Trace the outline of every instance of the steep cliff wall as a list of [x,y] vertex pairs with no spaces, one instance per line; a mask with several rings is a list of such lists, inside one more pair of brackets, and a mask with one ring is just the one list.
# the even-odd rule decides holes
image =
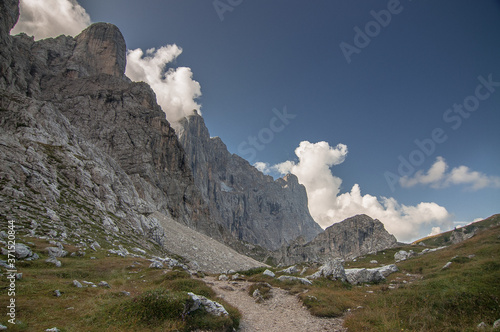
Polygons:
[[298,183],[296,176],[290,175],[274,181],[272,177],[263,174],[245,160],[236,155],[229,153],[224,143],[217,137],[211,138],[202,117],[195,113],[175,126],[181,143],[186,151],[190,166],[193,171],[195,181],[209,207],[213,217],[239,239],[274,250],[302,235],[307,240],[311,240],[323,230],[310,216],[307,205],[307,195],[304,187]]
[[109,232],[132,232],[161,244],[165,234],[151,213],[159,212],[218,239],[223,239],[221,228],[210,220],[209,209],[196,186],[184,152],[149,86],[143,83],[134,83],[124,76],[126,56],[125,42],[119,30],[111,24],[101,23],[92,25],[75,38],[64,36],[37,41],[25,35],[10,36],[9,32],[19,16],[17,1],[2,1],[0,5],[2,12],[0,28],[0,158],[0,192],[2,219],[11,218],[24,222],[34,221],[55,228],[73,227],[81,222],[95,224]]

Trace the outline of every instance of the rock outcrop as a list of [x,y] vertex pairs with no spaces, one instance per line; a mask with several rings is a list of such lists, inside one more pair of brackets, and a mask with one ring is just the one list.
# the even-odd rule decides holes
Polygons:
[[316,279],[322,277],[327,278],[333,280],[337,280],[346,281],[347,279],[344,268],[342,260],[338,259],[330,259],[322,266],[321,266],[317,272],[307,277],[310,279]]
[[24,34],[10,37],[9,32],[18,18],[18,1],[2,1],[0,7],[2,20],[0,26],[0,181],[0,221],[15,220],[19,229],[34,222],[40,225],[36,230],[37,234],[66,234],[69,239],[88,234],[101,239],[110,235],[117,236],[145,248],[163,245],[167,235],[157,219],[151,216],[155,211],[219,240],[225,237],[224,230],[210,220],[210,211],[195,183],[185,153],[150,87],[144,83],[133,83],[125,76],[126,50],[124,39],[119,30],[111,24],[99,23],[90,26],[76,37],[63,36],[36,41]]
[[195,113],[174,126],[175,127],[181,143],[186,151],[190,166],[193,171],[195,183],[201,191],[204,201],[208,204],[212,218],[229,230],[232,235],[239,239],[274,250],[293,241],[301,235],[306,241],[311,240],[323,230],[311,217],[307,205],[307,196],[304,186],[298,183],[297,177],[291,174],[274,181],[272,177],[263,174],[245,160],[229,152],[225,144],[217,137],[211,138],[202,117]]
[[281,248],[275,255],[276,260],[283,265],[289,265],[301,262],[325,262],[330,259],[335,258],[349,259],[395,246],[397,242],[396,238],[386,231],[382,223],[376,219],[375,220],[366,215],[358,215],[347,219],[339,223],[333,224],[311,241],[307,243],[296,241],[290,245]]

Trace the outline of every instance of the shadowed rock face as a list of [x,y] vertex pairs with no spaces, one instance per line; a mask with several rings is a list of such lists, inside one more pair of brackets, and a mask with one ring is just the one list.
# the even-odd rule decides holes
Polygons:
[[285,265],[293,264],[306,261],[317,262],[324,262],[332,258],[336,258],[349,259],[395,246],[397,242],[396,238],[386,231],[382,223],[378,219],[373,219],[366,215],[357,215],[339,223],[333,224],[311,241],[307,243],[297,241],[290,245],[282,248],[275,256],[277,260]]
[[309,241],[322,231],[309,214],[307,196],[304,186],[300,185],[296,176],[290,174],[283,178],[274,181],[272,177],[263,174],[245,160],[228,152],[226,145],[217,137],[211,138],[202,117],[194,114],[178,123],[175,127],[181,143],[186,151],[190,166],[193,172],[196,185],[201,191],[204,200],[209,206],[211,214],[217,222],[221,224],[239,239],[274,250],[285,244],[289,243],[301,235]]
[[0,34],[4,35],[9,33],[16,23],[19,17],[19,9],[18,0],[2,0],[0,3],[0,13],[2,14],[2,18],[0,21]]

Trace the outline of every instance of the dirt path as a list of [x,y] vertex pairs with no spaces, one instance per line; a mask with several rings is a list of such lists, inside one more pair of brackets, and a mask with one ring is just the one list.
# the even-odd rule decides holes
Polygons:
[[332,319],[320,318],[312,316],[302,304],[297,297],[289,294],[284,290],[277,288],[272,289],[272,298],[260,304],[256,302],[248,293],[248,287],[252,284],[245,281],[220,281],[212,277],[206,279],[219,296],[223,298],[228,302],[238,308],[242,314],[242,318],[239,331],[244,332],[264,331],[269,332],[298,332],[309,331],[313,332],[320,331],[348,331],[342,325],[343,320],[339,318]]

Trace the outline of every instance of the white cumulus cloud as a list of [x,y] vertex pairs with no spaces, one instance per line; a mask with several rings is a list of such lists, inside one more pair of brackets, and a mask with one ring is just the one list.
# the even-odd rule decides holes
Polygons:
[[378,197],[368,194],[362,195],[360,185],[355,184],[349,192],[340,193],[342,180],[332,174],[331,167],[341,163],[345,160],[348,150],[343,143],[331,148],[327,142],[311,143],[303,140],[295,151],[299,162],[288,161],[271,167],[282,174],[293,173],[305,187],[308,195],[310,212],[315,221],[324,228],[358,214],[366,214],[383,222],[386,229],[401,241],[410,241],[427,235],[432,227],[451,228],[451,216],[445,208],[433,202],[422,202],[415,206],[409,206],[398,203],[395,198]]
[[422,185],[428,185],[436,189],[448,187],[451,185],[463,185],[469,190],[477,190],[490,187],[493,188],[500,188],[500,177],[496,176],[489,176],[481,172],[473,171],[468,167],[463,165],[452,169],[448,172],[448,166],[444,158],[439,156],[427,172],[420,170],[415,173],[412,177],[405,176],[400,178],[400,186],[409,188],[419,184]]
[[442,233],[441,228],[439,227],[432,227],[431,231],[428,235],[428,236],[432,236],[437,235],[441,233]]
[[16,34],[23,32],[29,35],[34,36],[36,40],[51,37],[55,37],[64,34],[74,36],[78,34],[84,29],[91,24],[91,20],[85,9],[78,4],[75,0],[20,0],[20,17],[16,25],[11,32],[11,34]]
[[132,81],[143,81],[149,84],[156,94],[158,103],[166,114],[168,122],[176,122],[186,116],[193,114],[193,110],[197,110],[200,115],[201,106],[194,100],[201,96],[201,88],[199,83],[192,78],[193,74],[190,68],[186,67],[171,68],[167,68],[182,52],[181,48],[174,44],[165,46],[158,49],[153,48],[147,50],[145,54],[141,49],[129,50],[127,53],[127,64],[125,73]]
[[271,172],[272,170],[270,168],[268,163],[262,162],[255,162],[253,166],[261,172],[267,174]]

